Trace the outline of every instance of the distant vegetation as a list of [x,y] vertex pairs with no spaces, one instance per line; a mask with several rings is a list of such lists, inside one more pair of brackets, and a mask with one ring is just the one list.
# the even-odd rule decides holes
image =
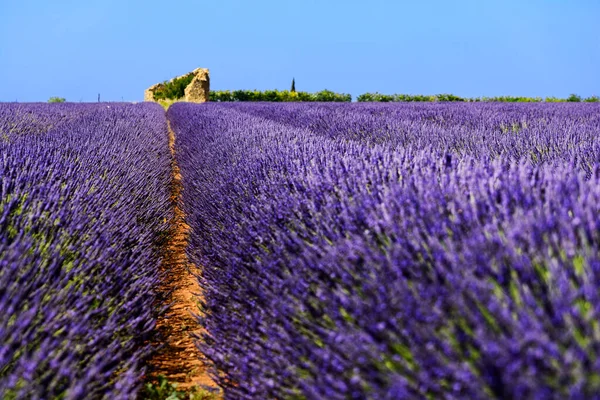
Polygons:
[[426,102],[447,101],[470,102],[583,102],[600,102],[600,97],[596,96],[592,96],[584,99],[576,94],[571,94],[568,98],[564,99],[553,97],[546,97],[545,99],[540,97],[525,97],[505,96],[491,97],[465,98],[449,94],[427,95],[391,94],[391,95],[376,93],[366,93],[358,96],[357,99],[358,102]]
[[166,99],[174,100],[182,98],[185,96],[185,89],[191,82],[194,78],[194,74],[190,74],[185,76],[179,77],[172,80],[163,82],[164,87],[158,88],[154,91],[154,98],[157,100],[168,100]]
[[[210,101],[217,102],[234,102],[238,101],[253,102],[352,102],[352,95],[343,93],[336,93],[328,90],[324,90],[314,93],[294,91],[295,85],[292,81],[292,90],[267,90],[263,91],[253,90],[233,90],[211,91],[209,97]],[[525,103],[544,102],[600,102],[600,96],[592,96],[584,98],[576,94],[571,94],[568,98],[546,97],[530,97],[508,96],[484,97],[471,98],[461,97],[451,94],[424,95],[400,94],[381,94],[376,92],[360,94],[356,99],[357,102],[512,102]],[[185,89],[192,81],[195,75],[190,75],[163,82],[164,87],[157,89],[154,93],[155,98],[161,103],[170,104],[185,97]],[[60,97],[50,97],[47,103],[64,103],[67,99]]]
[[298,91],[291,91],[267,90],[263,91],[253,90],[236,90],[232,91],[227,90],[223,91],[210,91],[210,101],[219,102],[252,101],[277,102],[351,102],[353,97],[349,94],[337,93],[328,90],[324,90],[314,93]]

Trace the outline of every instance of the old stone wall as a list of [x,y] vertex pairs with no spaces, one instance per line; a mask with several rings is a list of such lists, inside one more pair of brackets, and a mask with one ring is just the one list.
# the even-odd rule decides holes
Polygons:
[[164,88],[165,84],[159,83],[154,85],[153,85],[149,88],[145,90],[144,95],[144,101],[155,101],[154,94],[155,91]]
[[[174,79],[184,78],[194,74],[194,77],[189,85],[185,89],[185,94],[184,99],[188,102],[193,102],[200,103],[209,101],[210,83],[209,70],[204,68],[198,68],[193,71],[178,77],[171,79],[171,83]],[[144,95],[144,101],[157,101],[154,96],[154,93],[158,90],[162,89],[166,86],[162,83],[158,83],[145,90]]]
[[209,73],[208,69],[199,68],[193,71],[194,77],[190,84],[185,88],[185,101],[189,102],[193,102],[200,103],[209,101],[210,82]]

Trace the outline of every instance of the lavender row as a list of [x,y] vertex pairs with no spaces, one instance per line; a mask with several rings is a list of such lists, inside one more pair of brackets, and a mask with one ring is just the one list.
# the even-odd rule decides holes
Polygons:
[[89,104],[65,103],[58,103],[54,104],[44,103],[4,103],[0,108],[0,138],[5,140],[14,135],[41,135],[53,129],[58,129],[62,124],[71,123],[78,119],[83,117],[90,109]]
[[317,134],[332,138],[345,138],[373,144],[383,144],[394,147],[432,148],[438,151],[470,156],[480,159],[508,159],[517,161],[523,159],[536,163],[555,160],[574,161],[578,167],[590,173],[594,164],[600,161],[600,104],[463,104],[450,103],[434,104],[356,104],[350,105],[322,104],[315,106],[300,104],[287,104],[276,108],[265,104],[237,104],[229,106],[234,109],[296,127],[308,129]]
[[53,105],[31,104],[27,105],[1,105],[0,111],[0,292],[0,397],[37,399],[50,398],[80,399],[85,398],[133,398],[140,384],[141,363],[150,350],[145,344],[155,320],[152,309],[159,259],[156,245],[170,217],[169,204],[170,158],[165,115],[160,106],[144,104]]
[[[184,205],[192,231],[189,253],[193,260],[205,267],[200,281],[205,295],[203,324],[207,331],[201,348],[215,365],[215,375],[229,398],[386,399],[409,398],[593,398],[600,389],[600,329],[600,170],[595,162],[584,172],[568,154],[533,164],[530,159],[493,158],[426,147],[415,141],[399,146],[369,141],[377,132],[366,132],[364,140],[349,140],[347,127],[327,135],[264,117],[270,106],[272,115],[289,111],[288,105],[233,106],[176,104],[167,111],[177,136],[178,160],[182,171]],[[406,107],[396,105],[400,120]],[[594,130],[574,124],[574,130]],[[310,107],[302,106],[302,113],[310,114]],[[579,120],[584,125],[594,117]]]

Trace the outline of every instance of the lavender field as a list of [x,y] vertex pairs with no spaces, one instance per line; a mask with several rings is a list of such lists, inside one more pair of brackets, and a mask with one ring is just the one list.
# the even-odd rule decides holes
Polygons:
[[182,169],[184,206],[193,232],[188,252],[204,269],[203,277],[205,318],[199,320],[207,329],[201,348],[214,364],[218,381],[229,399],[379,399],[596,398],[600,390],[600,142],[600,106],[592,104],[384,104],[327,105],[219,104],[195,105],[182,103],[173,105],[167,113],[177,137],[177,161]]
[[[156,288],[160,285],[161,245],[174,212],[170,191],[173,160],[180,169],[182,182],[181,203],[190,232],[187,256],[202,269],[199,325],[206,331],[197,340],[226,399],[531,399],[600,398],[600,104],[509,104],[503,103],[367,104],[175,103],[165,112],[156,104],[99,104],[0,104],[0,398],[140,399],[147,360],[155,350],[147,343],[163,305]],[[175,133],[175,161],[169,151],[167,120]]]
[[156,312],[153,308],[160,260],[154,245],[170,217],[169,190],[171,156],[168,149],[166,119],[160,105],[103,104],[95,105],[2,104],[0,108],[0,398],[5,399],[121,399],[134,398],[139,388],[143,360],[151,350],[144,344],[153,327]]

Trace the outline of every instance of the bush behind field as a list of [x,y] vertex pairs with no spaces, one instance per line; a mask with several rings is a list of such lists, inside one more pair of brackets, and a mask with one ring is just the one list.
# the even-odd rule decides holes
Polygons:
[[357,97],[357,102],[427,102],[446,101],[469,102],[528,102],[526,103],[538,102],[600,102],[600,97],[596,96],[592,96],[584,99],[576,94],[571,94],[568,98],[564,99],[553,97],[548,97],[544,98],[540,97],[499,96],[493,97],[485,97],[471,98],[461,97],[450,94],[424,95],[396,94],[381,94],[376,92],[374,93],[366,93],[362,94]]
[[193,73],[179,77],[178,77],[170,81],[163,82],[164,87],[157,89],[154,93],[154,98],[157,100],[173,100],[180,99],[185,97],[185,88],[190,84],[194,77]]
[[263,91],[253,90],[235,90],[233,91],[226,90],[222,91],[210,91],[210,101],[219,102],[253,101],[256,102],[351,102],[353,97],[349,94],[341,93],[337,93],[327,90],[323,90],[315,93],[291,91],[285,90],[281,91],[277,90],[267,90]]

